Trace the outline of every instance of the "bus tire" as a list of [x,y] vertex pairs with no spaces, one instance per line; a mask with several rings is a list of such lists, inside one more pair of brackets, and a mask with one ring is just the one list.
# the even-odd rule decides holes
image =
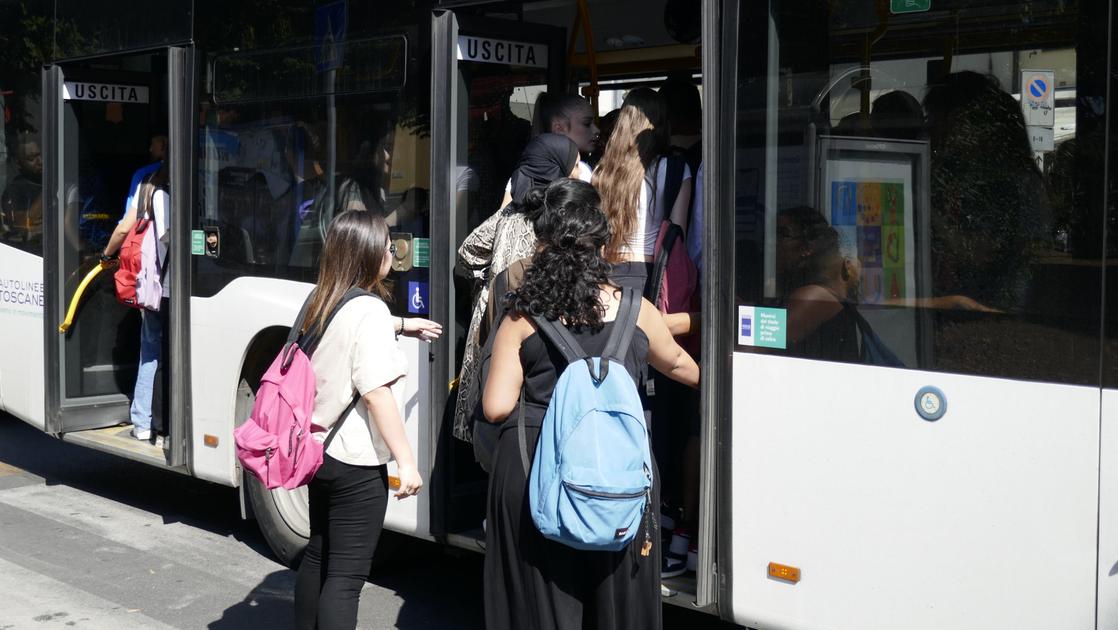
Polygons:
[[252,473],[245,473],[244,478],[250,503],[259,527],[269,547],[280,562],[293,569],[297,568],[309,539],[309,509],[306,486],[290,491],[279,489],[269,491]]
[[[290,491],[280,489],[269,491],[252,473],[244,472],[242,478],[242,489],[260,530],[269,547],[280,562],[291,568],[297,568],[309,539],[309,504],[306,486]],[[240,421],[249,418],[256,395],[246,379],[242,379],[238,387],[235,417]]]

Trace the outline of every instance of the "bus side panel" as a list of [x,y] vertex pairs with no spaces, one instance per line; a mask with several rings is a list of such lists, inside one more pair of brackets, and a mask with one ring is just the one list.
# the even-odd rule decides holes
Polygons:
[[[389,500],[384,527],[402,533],[425,537],[430,536],[430,501],[432,494],[430,489],[433,452],[429,445],[433,444],[440,419],[430,414],[430,373],[429,344],[416,339],[400,337],[400,345],[409,359],[409,371],[406,379],[403,409],[406,433],[426,487],[416,496],[403,501]],[[389,462],[388,471],[390,476],[397,476],[396,462]]]
[[[242,277],[233,281],[211,298],[193,297],[191,303],[191,355],[193,471],[197,477],[223,484],[236,486],[240,484],[240,474],[236,464],[233,429],[238,420],[233,417],[241,370],[250,343],[260,331],[273,326],[290,327],[312,285],[290,281],[264,278]],[[205,434],[215,435],[220,439],[217,448],[204,447],[203,438]]]
[[1097,629],[1118,628],[1118,391],[1105,389],[1102,393],[1100,468],[1099,558],[1098,565],[1098,614]]
[[[737,622],[760,628],[962,629],[1013,628],[1089,628],[1094,626],[1097,552],[1099,389],[801,360],[741,352],[734,357],[732,477],[732,609]],[[925,421],[914,412],[915,393],[927,384],[941,388],[948,402],[946,414],[936,422]],[[768,576],[769,562],[800,568],[801,581],[793,583]]]
[[3,341],[0,351],[0,409],[9,413],[41,429],[45,427],[43,299],[43,258],[6,245],[0,245],[0,337]]
[[[310,284],[267,278],[243,277],[235,280],[211,298],[191,298],[191,333],[193,408],[193,472],[197,477],[228,485],[240,485],[232,432],[239,419],[233,417],[241,369],[250,343],[260,331],[273,326],[290,327],[311,288]],[[400,344],[410,361],[404,400],[405,428],[421,474],[427,482],[432,463],[432,432],[436,430],[438,418],[431,418],[428,407],[429,367],[429,344],[410,338],[400,338]],[[429,492],[421,492],[417,498],[390,502],[386,517],[386,527],[404,533],[427,536],[429,532]],[[219,448],[204,447],[204,434],[219,436]],[[396,475],[393,462],[389,467],[389,474]]]

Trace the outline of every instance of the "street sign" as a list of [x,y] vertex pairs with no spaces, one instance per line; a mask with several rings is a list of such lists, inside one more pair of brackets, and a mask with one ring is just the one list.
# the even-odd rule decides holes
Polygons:
[[1055,93],[1055,72],[1050,70],[1021,70],[1021,107],[1027,126],[1034,126],[1053,127],[1054,123]]
[[340,1],[318,7],[315,11],[315,52],[316,70],[321,71],[333,70],[341,67],[344,55],[344,45],[347,27],[347,0]]
[[922,12],[930,11],[931,5],[931,0],[890,0],[890,12],[893,14],[900,14]]

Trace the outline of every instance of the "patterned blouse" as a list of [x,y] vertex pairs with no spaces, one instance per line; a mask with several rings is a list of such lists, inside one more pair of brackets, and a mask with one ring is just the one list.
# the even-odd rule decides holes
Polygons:
[[481,394],[480,371],[481,363],[480,328],[487,311],[490,285],[493,279],[516,261],[534,255],[536,247],[536,237],[533,224],[522,214],[509,206],[497,212],[471,232],[458,249],[457,263],[484,284],[475,302],[467,335],[456,403],[453,430],[454,436],[466,442],[472,441],[472,416]]

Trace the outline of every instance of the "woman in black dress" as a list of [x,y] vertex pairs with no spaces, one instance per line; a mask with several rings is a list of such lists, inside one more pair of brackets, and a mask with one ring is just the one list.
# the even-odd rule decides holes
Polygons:
[[[641,556],[641,539],[618,552],[582,551],[545,539],[535,527],[528,509],[526,476],[520,459],[517,406],[524,387],[524,422],[530,458],[534,453],[543,416],[565,362],[561,353],[542,337],[525,313],[561,320],[591,356],[601,353],[613,325],[622,292],[609,281],[610,266],[601,253],[609,238],[609,226],[593,187],[579,181],[562,180],[532,192],[530,202],[543,205],[537,228],[539,248],[519,290],[506,298],[511,315],[502,321],[496,333],[491,364],[481,400],[486,419],[504,423],[494,455],[487,510],[487,552],[485,562],[485,598],[486,626],[491,629],[543,630],[584,628],[657,630],[661,627],[659,535],[648,556]],[[646,361],[668,377],[694,387],[698,385],[699,369],[693,359],[675,342],[656,307],[643,299],[636,329],[624,365],[634,379]],[[659,479],[654,473],[653,505],[658,505]]]

